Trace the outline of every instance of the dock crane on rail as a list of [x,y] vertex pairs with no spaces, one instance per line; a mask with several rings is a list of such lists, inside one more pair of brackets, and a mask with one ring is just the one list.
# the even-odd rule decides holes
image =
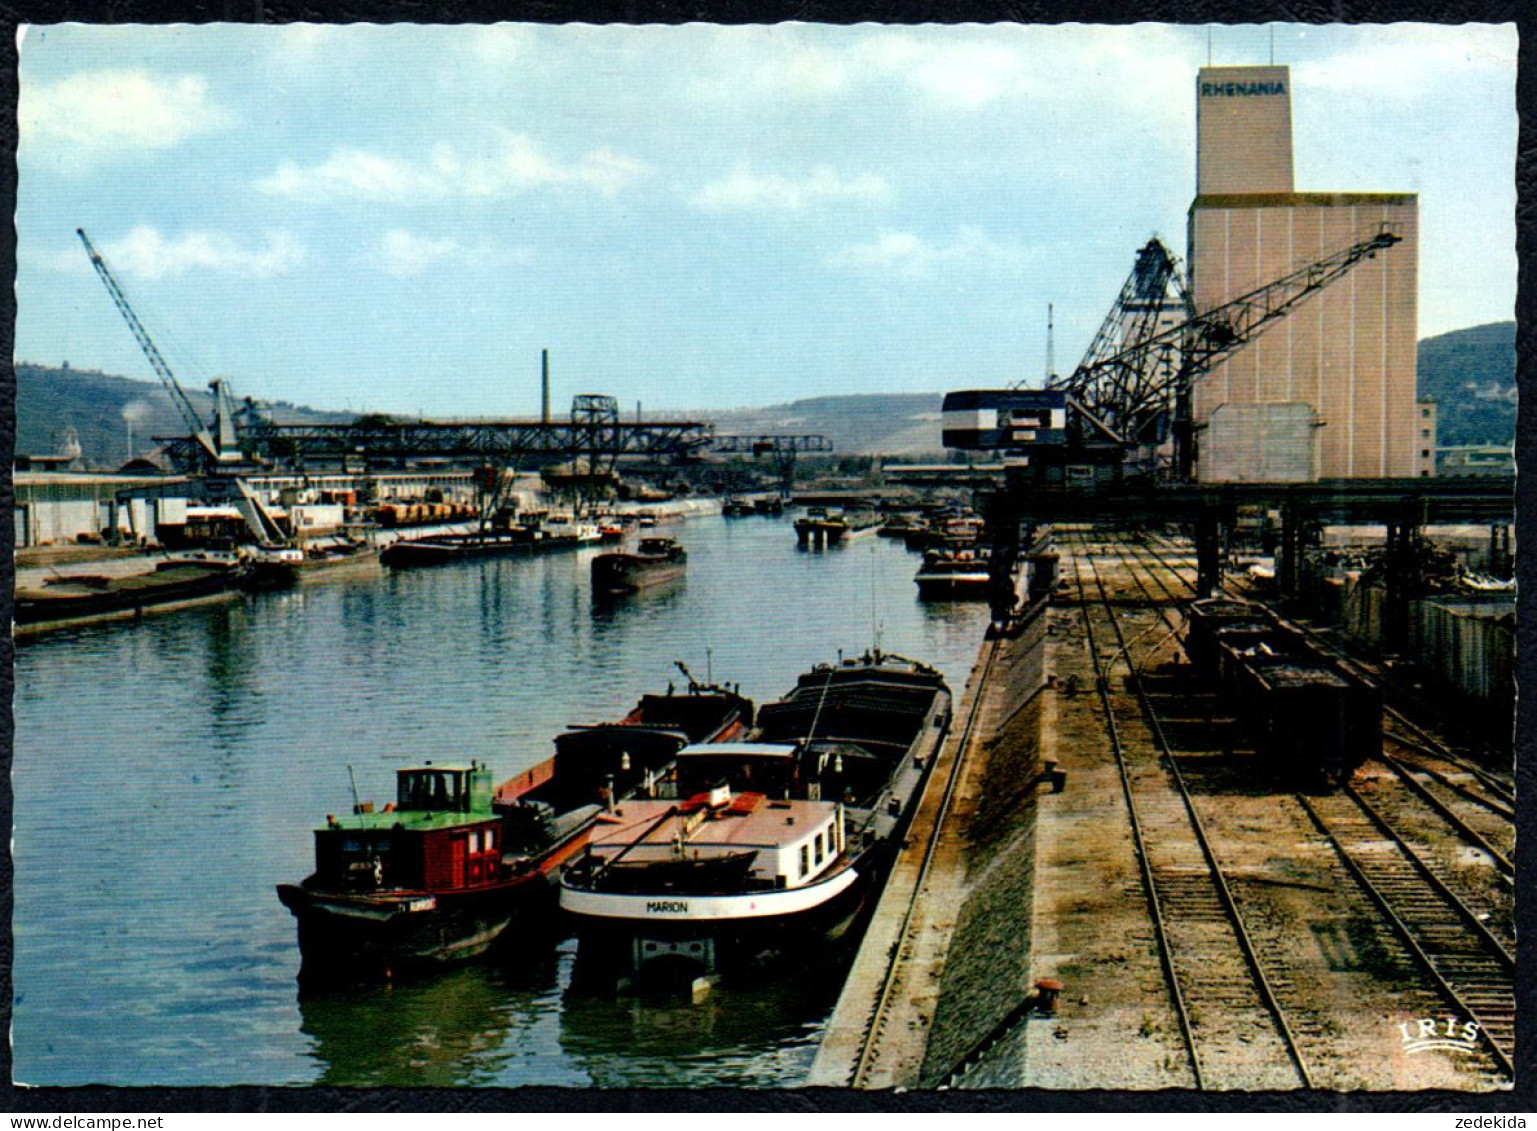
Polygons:
[[121,285],[83,229],[76,232],[86,250],[92,265],[188,428],[191,452],[186,443],[171,453],[180,470],[196,474],[187,487],[206,501],[234,503],[259,544],[285,543],[288,536],[242,478],[232,472],[247,461],[239,445],[235,423],[235,412],[227,381],[217,377],[208,384],[214,400],[213,426],[206,425],[131,305]]
[[[1375,234],[1206,311],[1197,312],[1174,255],[1156,237],[1140,249],[1133,270],[1080,365],[1068,377],[1050,376],[1044,389],[963,390],[947,394],[942,405],[943,445],[952,448],[1003,453],[1007,482],[988,509],[994,622],[1006,622],[1013,606],[1012,572],[1018,556],[1023,491],[1069,492],[1121,481],[1124,473],[1156,469],[1159,449],[1172,438],[1172,466],[1163,469],[1166,478],[1185,483],[1193,478],[1195,461],[1194,382],[1360,263],[1402,240],[1385,224]],[[1178,324],[1160,328],[1172,286],[1177,296]]]
[[[1197,312],[1180,271],[1178,259],[1155,237],[1139,251],[1133,270],[1079,366],[1070,375],[1049,377],[1045,390],[1024,389],[1021,382],[1007,389],[951,392],[944,399],[943,444],[954,449],[999,451],[1024,457],[1041,471],[1038,486],[1064,484],[1063,468],[1089,462],[1113,468],[1116,475],[1139,448],[1152,449],[1173,437],[1172,478],[1188,481],[1193,473],[1195,454],[1192,393],[1195,382],[1309,299],[1366,260],[1402,241],[1385,224],[1377,233],[1208,310]],[[1158,327],[1172,288],[1181,318],[1174,326]]]

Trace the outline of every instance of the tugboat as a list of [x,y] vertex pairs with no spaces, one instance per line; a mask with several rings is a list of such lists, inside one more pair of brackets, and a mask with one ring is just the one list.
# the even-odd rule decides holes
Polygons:
[[986,599],[991,587],[990,561],[986,549],[949,551],[939,550],[927,551],[915,578],[920,598],[944,600],[971,598]]
[[514,919],[530,929],[551,926],[555,910],[555,878],[560,868],[584,846],[602,814],[633,796],[672,790],[670,776],[676,752],[690,744],[735,739],[753,720],[753,704],[733,690],[692,682],[685,694],[648,695],[619,723],[580,727],[558,737],[555,756],[492,789],[490,771],[478,762],[415,766],[397,771],[397,799],[376,813],[372,803],[355,803],[350,816],[330,816],[315,833],[316,869],[303,883],[278,885],[279,900],[297,917],[304,976],[386,974],[473,957],[508,939]]
[[948,723],[951,696],[939,672],[915,661],[876,652],[859,659],[813,668],[784,700],[763,707],[749,741],[688,746],[677,754],[677,799],[628,800],[603,818],[561,880],[560,906],[577,922],[581,966],[589,980],[609,980],[617,987],[703,990],[724,972],[835,940],[849,930],[862,906],[878,893],[919,798]]
[[675,580],[685,575],[688,554],[674,539],[649,536],[640,540],[634,552],[617,551],[600,554],[592,561],[592,584],[595,595],[621,595],[634,593],[643,588]]

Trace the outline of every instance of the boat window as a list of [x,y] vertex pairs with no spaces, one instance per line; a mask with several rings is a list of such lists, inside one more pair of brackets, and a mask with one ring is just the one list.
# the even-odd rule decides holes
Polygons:
[[824,855],[822,835],[820,831],[814,838],[813,842],[815,850],[815,863],[819,865],[822,863]]
[[452,771],[415,771],[401,775],[399,787],[399,808],[414,810],[447,810],[459,808],[461,799],[461,775]]
[[809,846],[802,844],[799,850],[799,876],[803,877],[807,874],[809,867]]
[[468,852],[471,854],[478,854],[480,850],[480,835],[478,831],[473,831],[469,833],[468,844]]

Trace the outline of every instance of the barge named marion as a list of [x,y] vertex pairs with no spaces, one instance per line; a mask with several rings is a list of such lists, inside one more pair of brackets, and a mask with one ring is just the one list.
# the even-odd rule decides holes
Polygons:
[[561,884],[561,905],[578,926],[581,965],[588,979],[657,989],[702,988],[719,973],[836,940],[879,889],[919,797],[950,717],[950,693],[937,670],[899,657],[874,653],[835,665],[820,665],[802,677],[787,698],[762,708],[749,741],[690,746],[679,752],[676,773],[679,800],[634,800],[605,813],[581,857],[565,870]]

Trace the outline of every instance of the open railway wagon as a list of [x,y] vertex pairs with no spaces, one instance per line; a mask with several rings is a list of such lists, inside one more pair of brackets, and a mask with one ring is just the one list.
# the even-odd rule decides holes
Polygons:
[[1382,703],[1378,690],[1311,644],[1262,605],[1228,598],[1213,598],[1192,603],[1185,648],[1190,660],[1220,686],[1258,752],[1269,761],[1280,777],[1296,782],[1344,785],[1363,762],[1381,751]]

